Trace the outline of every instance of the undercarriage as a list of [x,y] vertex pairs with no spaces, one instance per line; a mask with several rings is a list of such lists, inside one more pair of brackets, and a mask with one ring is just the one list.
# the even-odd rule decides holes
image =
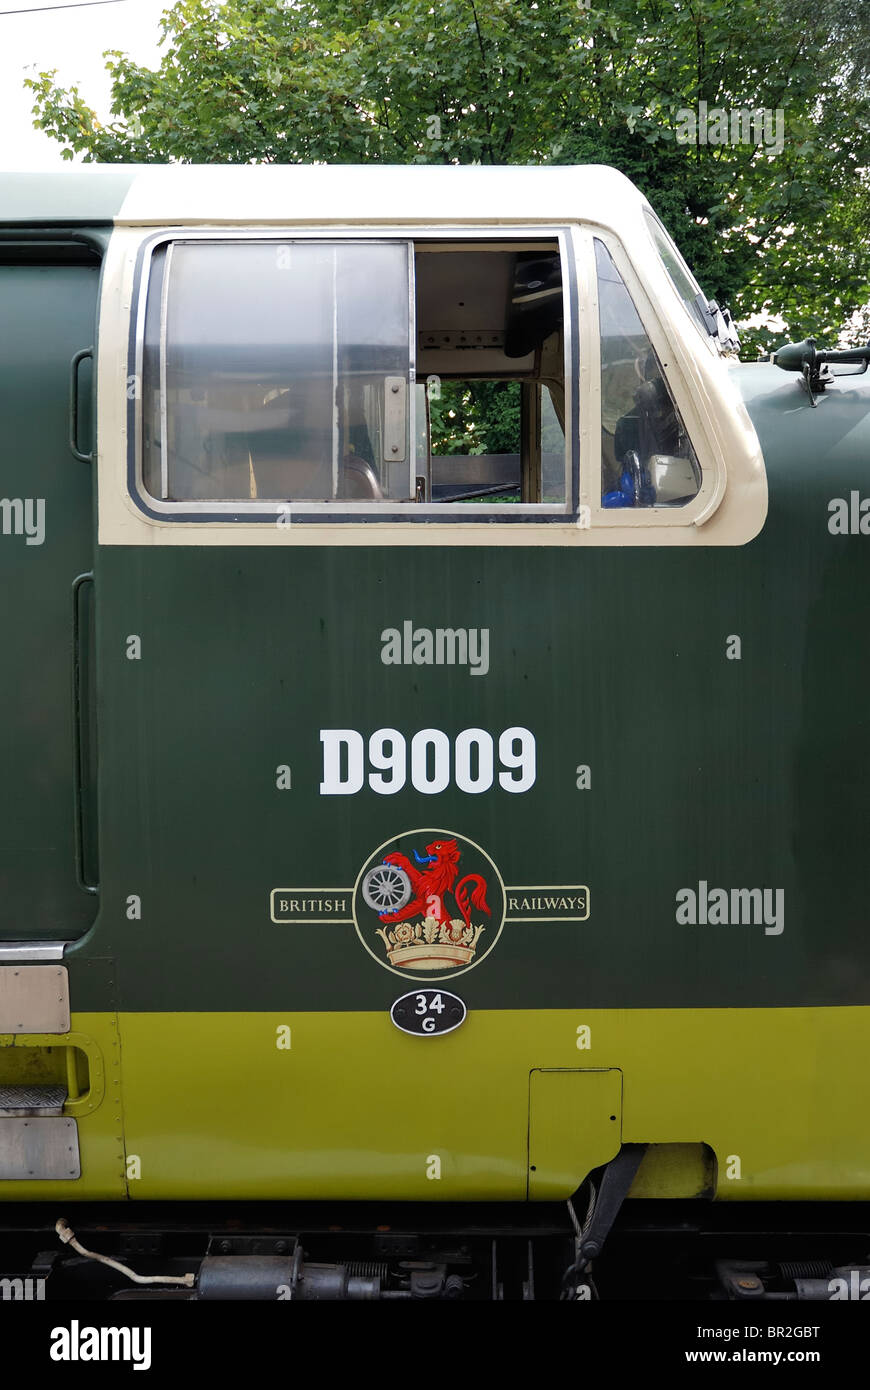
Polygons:
[[[7,1204],[0,1212],[0,1300],[52,1302],[158,1300],[191,1301],[627,1301],[669,1302],[870,1301],[870,1204],[733,1203],[632,1201],[620,1203],[605,1234],[588,1185],[569,1204],[499,1205],[329,1204],[137,1205],[79,1204],[60,1215],[49,1206]],[[605,1196],[603,1185],[594,1196],[598,1204]]]

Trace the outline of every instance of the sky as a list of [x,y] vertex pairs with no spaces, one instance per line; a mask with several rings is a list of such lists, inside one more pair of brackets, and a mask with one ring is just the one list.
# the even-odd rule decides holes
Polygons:
[[[61,157],[61,144],[32,127],[33,95],[23,87],[23,78],[56,68],[56,81],[65,87],[77,84],[86,103],[95,109],[101,120],[110,118],[110,84],[101,55],[107,48],[126,52],[140,64],[157,67],[162,51],[158,46],[160,14],[171,6],[172,0],[130,0],[70,9],[51,9],[62,0],[0,0],[0,169],[36,171],[70,167]],[[9,13],[25,7],[35,12],[22,14]]]

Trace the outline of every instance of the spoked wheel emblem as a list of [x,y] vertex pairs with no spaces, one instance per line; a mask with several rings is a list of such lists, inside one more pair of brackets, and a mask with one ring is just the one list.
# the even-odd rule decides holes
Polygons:
[[379,913],[396,912],[406,905],[410,899],[412,891],[411,881],[406,873],[396,866],[382,864],[371,868],[365,875],[362,881],[361,888],[363,898],[368,907]]

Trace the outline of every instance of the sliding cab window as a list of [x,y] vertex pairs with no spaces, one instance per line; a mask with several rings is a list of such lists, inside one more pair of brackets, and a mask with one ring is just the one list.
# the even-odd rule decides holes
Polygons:
[[143,483],[149,496],[165,503],[408,499],[412,476],[408,432],[410,248],[406,244],[189,242],[161,247],[152,258],[145,326],[144,374]]
[[598,289],[601,363],[602,449],[601,504],[605,510],[683,508],[698,495],[702,480],[700,465],[657,354],[642,323],[633,300],[605,244],[596,238],[595,249]]
[[183,519],[235,516],[268,520],[282,504],[293,503],[294,516],[422,519],[435,513],[461,521],[485,513],[564,513],[567,496],[564,290],[558,239],[478,241],[335,240],[255,241],[193,239],[159,244],[150,256],[142,346],[141,489],[146,503],[160,514]]

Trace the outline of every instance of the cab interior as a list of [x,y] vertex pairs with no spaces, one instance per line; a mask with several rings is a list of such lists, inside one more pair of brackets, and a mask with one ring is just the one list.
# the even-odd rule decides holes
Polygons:
[[[554,240],[536,243],[506,244],[416,243],[415,250],[416,349],[416,488],[419,501],[563,502],[565,497],[565,389],[563,292],[559,248]],[[471,428],[451,430],[439,403],[446,396],[458,404],[471,397]],[[473,421],[475,407],[484,414],[498,401],[499,406],[495,448],[481,450],[472,425],[484,425],[478,432],[486,440],[486,421]],[[495,383],[498,391],[475,403],[475,383]]]

